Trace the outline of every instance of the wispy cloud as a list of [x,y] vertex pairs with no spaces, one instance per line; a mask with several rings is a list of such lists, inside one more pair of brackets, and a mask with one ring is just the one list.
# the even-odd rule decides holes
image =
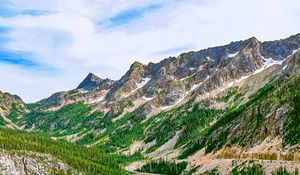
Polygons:
[[10,33],[13,32],[13,28],[5,27],[0,27],[0,64],[6,64],[18,66],[21,68],[24,68],[33,71],[53,71],[57,70],[53,67],[44,63],[41,63],[37,61],[33,53],[24,51],[13,50],[8,48],[6,48],[6,45],[14,39],[10,37]]
[[100,26],[103,27],[115,27],[126,24],[130,22],[141,18],[149,13],[153,12],[161,8],[162,6],[162,4],[152,4],[154,5],[150,5],[143,7],[130,9],[125,11],[123,11],[112,17],[106,20],[99,23]]
[[20,15],[24,15],[37,16],[43,15],[51,13],[50,11],[39,10],[37,9],[23,9],[25,10],[18,9],[14,9],[11,7],[7,5],[2,1],[2,2],[0,1],[1,6],[0,7],[0,17],[11,17]]
[[33,60],[34,56],[30,53],[26,52],[16,51],[5,49],[0,49],[0,64],[6,64],[18,66],[21,68],[27,69],[31,71],[48,72],[53,72],[57,71],[57,69],[49,65],[37,62],[38,61]]
[[27,68],[35,68],[39,66],[39,64],[38,63],[31,60],[32,56],[31,54],[25,52],[13,51],[0,49],[0,64],[3,63],[15,65],[18,65]]
[[5,46],[9,40],[9,36],[8,34],[12,29],[8,27],[0,27],[0,48]]

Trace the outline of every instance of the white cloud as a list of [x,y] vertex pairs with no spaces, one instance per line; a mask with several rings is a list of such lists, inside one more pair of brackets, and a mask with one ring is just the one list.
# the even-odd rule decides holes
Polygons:
[[38,61],[61,70],[60,74],[42,73],[35,74],[33,70],[24,70],[19,67],[10,67],[2,65],[0,81],[5,83],[0,85],[1,90],[11,91],[20,95],[27,101],[34,101],[48,96],[52,92],[74,88],[88,72],[93,72],[103,77],[117,79],[125,72],[134,60],[138,60],[144,63],[151,61],[158,61],[172,53],[163,51],[174,51],[173,56],[182,50],[176,48],[190,46],[190,50],[199,50],[204,48],[228,43],[231,41],[245,39],[252,36],[256,36],[261,40],[270,40],[282,38],[299,32],[300,24],[299,18],[300,1],[296,0],[198,0],[172,1],[161,0],[155,2],[162,5],[162,7],[123,25],[106,28],[96,25],[102,21],[107,20],[121,12],[143,7],[154,3],[149,0],[94,0],[90,1],[82,0],[50,0],[44,1],[30,0],[26,1],[11,0],[11,7],[20,10],[33,9],[51,12],[41,16],[20,15],[8,18],[0,17],[0,26],[6,26],[14,29],[8,36],[13,39],[4,46],[13,50],[28,51],[33,53]]

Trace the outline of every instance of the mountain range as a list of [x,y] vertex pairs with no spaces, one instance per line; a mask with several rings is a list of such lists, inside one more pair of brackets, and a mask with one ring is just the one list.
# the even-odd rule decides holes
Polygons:
[[227,45],[179,54],[179,56],[166,58],[157,63],[143,64],[135,61],[119,80],[102,79],[91,72],[75,89],[56,93],[35,103],[25,104],[19,96],[0,92],[0,152],[0,174],[121,174],[146,172],[160,174],[244,174],[248,172],[256,174],[292,173],[300,167],[300,87],[300,33],[284,39],[262,42],[254,37],[242,41],[232,42]]

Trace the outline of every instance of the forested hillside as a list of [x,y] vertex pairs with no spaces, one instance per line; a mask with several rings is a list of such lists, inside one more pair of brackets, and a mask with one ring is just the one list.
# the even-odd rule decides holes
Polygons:
[[62,170],[55,172],[55,170],[50,170],[51,173],[58,174],[60,173],[73,174],[73,173],[78,174],[82,173],[87,174],[105,174],[110,175],[127,174],[124,170],[124,165],[125,165],[132,161],[140,158],[139,156],[131,157],[127,157],[120,155],[107,154],[103,150],[95,148],[88,148],[80,146],[64,141],[54,141],[49,135],[41,133],[26,133],[28,132],[14,130],[1,128],[0,131],[0,150],[4,150],[8,151],[12,155],[27,155],[35,157],[35,154],[40,154],[51,155],[56,159],[69,166],[69,168],[65,171]]

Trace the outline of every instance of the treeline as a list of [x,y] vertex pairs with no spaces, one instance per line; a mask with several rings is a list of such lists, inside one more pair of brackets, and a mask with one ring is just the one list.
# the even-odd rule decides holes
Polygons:
[[169,162],[163,159],[158,159],[160,160],[157,160],[149,162],[145,165],[141,167],[138,171],[142,172],[153,173],[168,175],[178,175],[182,173],[186,168],[187,166],[187,162],[183,162],[177,163],[173,162]]

